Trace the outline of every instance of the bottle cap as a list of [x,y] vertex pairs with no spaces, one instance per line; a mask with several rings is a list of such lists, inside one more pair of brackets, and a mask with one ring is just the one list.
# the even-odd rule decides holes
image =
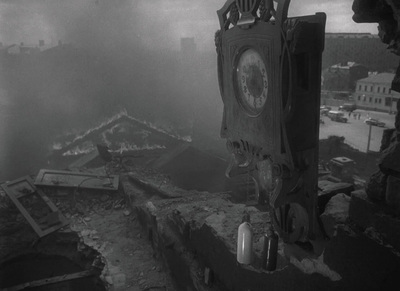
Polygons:
[[250,214],[247,212],[246,211],[243,215],[242,219],[242,223],[245,222],[251,223],[250,222]]

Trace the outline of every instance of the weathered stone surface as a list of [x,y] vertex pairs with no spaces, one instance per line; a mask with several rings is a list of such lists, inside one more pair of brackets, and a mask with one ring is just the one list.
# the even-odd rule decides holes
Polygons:
[[330,238],[334,235],[336,228],[338,224],[344,224],[347,220],[349,216],[350,197],[342,193],[340,193],[331,198],[327,204],[324,212],[321,216],[321,220],[324,226],[325,231]]
[[329,287],[324,290],[397,290],[396,286],[400,286],[400,278],[398,275],[400,272],[400,258],[393,253],[391,249],[380,244],[361,233],[353,231],[346,225],[339,225],[336,236],[331,239],[324,252],[324,261],[330,268],[338,273],[342,276],[341,284],[341,288],[335,289]]
[[382,172],[386,174],[391,175],[395,174],[400,175],[400,143],[396,142],[391,143],[390,146],[383,151],[381,159],[379,163],[379,167]]
[[364,229],[372,225],[375,215],[376,214],[384,211],[383,203],[378,204],[371,200],[368,196],[364,190],[356,190],[351,193],[351,199],[349,209],[349,219],[360,227]]
[[[243,210],[249,211],[254,230],[261,229],[267,219],[262,211],[240,204],[233,204],[220,194],[203,194],[179,199],[154,201],[155,211],[150,214],[148,209],[144,204],[140,208],[154,218],[155,226],[153,230],[153,238],[157,236],[159,243],[158,248],[173,273],[188,285],[182,287],[193,286],[194,290],[219,290],[218,286],[225,290],[237,291],[242,290],[265,291],[267,286],[269,290],[386,290],[390,284],[400,284],[400,278],[393,275],[400,272],[400,260],[387,248],[373,241],[361,233],[356,233],[345,225],[338,225],[338,234],[325,244],[325,250],[321,256],[315,257],[310,256],[295,260],[284,256],[287,254],[281,251],[285,244],[280,244],[278,268],[273,272],[264,271],[256,265],[244,266],[237,263],[236,258],[236,246],[237,228],[241,221]],[[204,274],[207,269],[214,274],[211,286],[204,283]],[[258,245],[262,245],[261,240],[256,238],[254,242]],[[386,266],[377,272],[377,266]],[[261,237],[262,233],[255,233],[255,237]],[[340,198],[347,200],[346,195]],[[255,247],[256,254],[259,248]]]
[[386,202],[391,211],[397,216],[400,216],[400,179],[392,176],[388,176],[387,182],[386,195]]
[[348,183],[335,183],[330,181],[324,180],[318,182],[318,186],[320,190],[318,194],[318,205],[320,214],[324,213],[325,207],[326,205],[331,198],[337,194],[342,193],[346,194],[346,195],[350,196],[352,191],[354,191],[354,187],[352,184]]
[[359,190],[352,193],[349,211],[349,219],[359,227],[362,229],[366,229],[372,227],[383,237],[386,243],[394,247],[398,251],[400,252],[400,219],[388,214],[387,205],[383,203],[378,204],[369,199],[363,190]]
[[372,174],[367,183],[366,186],[365,190],[368,197],[374,201],[385,201],[386,185],[387,179],[387,175],[383,174],[382,172],[378,170],[378,171],[373,174]]
[[400,220],[397,218],[381,213],[377,213],[374,218],[375,218],[373,222],[373,226],[382,237],[384,240],[384,244],[388,244],[397,250],[397,252],[400,252]]
[[394,136],[395,130],[394,128],[387,128],[389,129],[384,129],[381,141],[381,145],[380,150],[381,152],[388,148],[393,140]]
[[[398,86],[397,87],[395,91],[400,92],[400,65],[397,69],[396,75],[395,78],[392,83],[392,89],[394,86]],[[395,118],[395,127],[398,133],[399,131],[400,133],[400,102],[397,102],[397,107],[396,105],[397,112]],[[399,138],[397,138],[398,140],[399,142]]]

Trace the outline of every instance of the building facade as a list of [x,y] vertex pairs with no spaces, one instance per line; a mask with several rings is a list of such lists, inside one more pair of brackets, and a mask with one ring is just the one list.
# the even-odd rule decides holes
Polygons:
[[354,94],[354,101],[358,108],[362,109],[366,109],[394,113],[396,110],[396,105],[400,97],[400,93],[391,90],[391,84],[395,74],[389,73],[379,73],[381,74],[372,75],[366,78],[358,80],[356,86],[356,90]]

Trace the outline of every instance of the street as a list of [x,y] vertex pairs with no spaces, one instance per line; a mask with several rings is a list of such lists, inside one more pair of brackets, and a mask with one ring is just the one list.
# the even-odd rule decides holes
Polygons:
[[[395,115],[382,112],[369,111],[356,109],[350,117],[348,112],[344,112],[345,116],[348,120],[347,123],[343,123],[332,121],[326,116],[322,116],[323,123],[320,124],[320,132],[319,139],[326,139],[329,135],[345,136],[345,143],[363,152],[367,152],[369,128],[368,124],[364,123],[365,119],[369,117],[380,120],[386,124],[385,127],[372,126],[371,133],[371,137],[369,151],[379,151],[380,148],[382,135],[385,128],[394,128]],[[360,119],[354,119],[353,114],[356,113],[361,113]],[[337,107],[332,107],[332,110],[337,110]]]

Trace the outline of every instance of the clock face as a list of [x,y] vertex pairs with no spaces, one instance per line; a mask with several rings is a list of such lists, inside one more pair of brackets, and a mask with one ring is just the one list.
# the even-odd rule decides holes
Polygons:
[[261,113],[267,99],[268,89],[268,78],[265,64],[258,52],[253,49],[247,49],[239,57],[236,68],[236,83],[237,97],[239,102],[249,115],[255,116]]

